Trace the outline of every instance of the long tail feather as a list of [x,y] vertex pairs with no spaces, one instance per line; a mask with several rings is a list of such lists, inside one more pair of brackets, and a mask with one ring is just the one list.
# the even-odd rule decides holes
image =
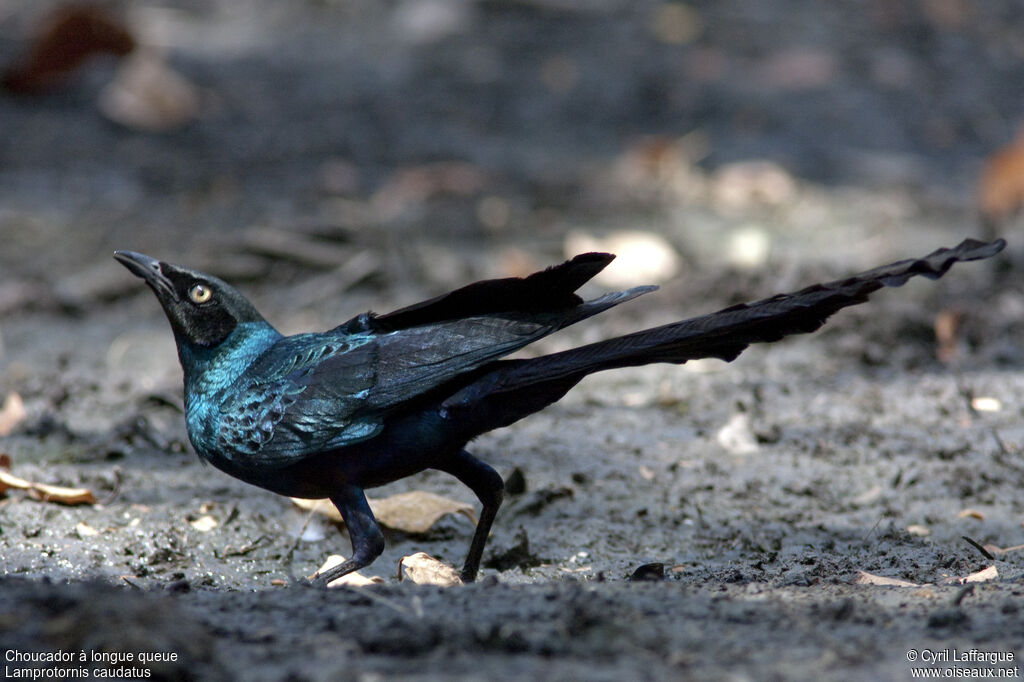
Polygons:
[[[811,286],[794,293],[777,295],[753,303],[736,305],[704,316],[653,328],[534,359],[501,361],[493,364],[476,380],[445,401],[446,409],[496,407],[496,400],[507,401],[513,391],[519,400],[527,387],[538,395],[528,403],[537,403],[536,410],[559,398],[585,375],[601,370],[663,362],[681,364],[694,359],[712,357],[732,361],[752,343],[777,341],[788,335],[814,332],[837,310],[867,301],[870,294],[883,287],[899,287],[916,275],[937,280],[956,263],[992,257],[1005,247],[1003,239],[988,243],[968,239],[952,249],[941,248],[922,258],[899,261],[840,280]],[[508,414],[499,419],[507,424],[530,413],[525,412],[518,417]]]

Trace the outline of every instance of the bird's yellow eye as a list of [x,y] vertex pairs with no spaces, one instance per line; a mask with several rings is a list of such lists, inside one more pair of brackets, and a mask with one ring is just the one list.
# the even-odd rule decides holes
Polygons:
[[204,284],[195,284],[189,291],[189,296],[192,301],[197,304],[201,304],[209,301],[212,295],[212,291],[210,287]]

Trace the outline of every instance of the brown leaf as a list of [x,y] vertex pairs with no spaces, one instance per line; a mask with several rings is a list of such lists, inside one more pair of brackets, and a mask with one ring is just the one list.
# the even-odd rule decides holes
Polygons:
[[899,579],[875,575],[862,571],[858,571],[858,575],[855,584],[863,584],[880,586],[903,587],[920,587],[919,584]]
[[399,562],[399,569],[398,574],[399,580],[406,578],[414,584],[426,584],[446,587],[463,584],[458,572],[451,566],[422,552],[403,557]]
[[18,64],[5,71],[1,84],[9,91],[21,94],[36,94],[55,88],[72,72],[94,55],[103,54],[126,55],[134,49],[136,43],[129,29],[119,20],[100,7],[86,4],[69,4],[58,8],[48,15],[32,39],[29,53]]
[[[423,491],[412,491],[378,499],[368,498],[371,510],[380,524],[389,528],[409,533],[425,533],[444,515],[456,513],[462,514],[475,524],[476,520],[471,505],[449,499],[439,495]],[[300,508],[313,511],[335,522],[343,522],[341,515],[329,500],[309,500],[291,497],[293,503]]]
[[409,533],[425,533],[443,516],[456,513],[464,515],[475,525],[476,521],[471,505],[446,498],[436,494],[424,491],[412,491],[378,499],[370,499],[369,504],[375,516],[383,526]]
[[1015,139],[1009,144],[988,157],[980,174],[977,191],[977,202],[979,211],[987,224],[994,226],[1007,220],[1019,210],[1024,202],[1024,124]]
[[958,518],[970,518],[975,519],[981,521],[985,521],[985,516],[983,512],[973,509],[968,508],[961,510],[958,514]]
[[26,417],[27,415],[23,402],[19,394],[15,392],[10,392],[7,396],[0,410],[0,436],[4,436],[9,435],[16,425]]

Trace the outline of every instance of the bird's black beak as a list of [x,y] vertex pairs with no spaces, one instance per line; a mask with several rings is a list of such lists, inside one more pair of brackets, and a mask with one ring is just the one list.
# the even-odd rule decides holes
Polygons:
[[167,296],[173,298],[175,294],[173,285],[163,272],[160,261],[139,253],[128,251],[114,251],[114,258],[134,274],[147,282],[160,297]]

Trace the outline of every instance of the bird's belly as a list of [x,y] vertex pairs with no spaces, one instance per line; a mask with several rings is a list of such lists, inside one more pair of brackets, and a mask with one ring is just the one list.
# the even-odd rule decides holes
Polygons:
[[285,496],[313,499],[331,497],[342,485],[353,484],[365,488],[377,487],[412,475],[432,467],[447,455],[462,448],[465,442],[451,437],[446,421],[434,410],[427,410],[395,419],[388,423],[381,433],[367,440],[331,450],[311,454],[284,466],[254,466],[254,462],[235,461],[214,450],[195,448],[201,456],[222,471],[243,481]]

